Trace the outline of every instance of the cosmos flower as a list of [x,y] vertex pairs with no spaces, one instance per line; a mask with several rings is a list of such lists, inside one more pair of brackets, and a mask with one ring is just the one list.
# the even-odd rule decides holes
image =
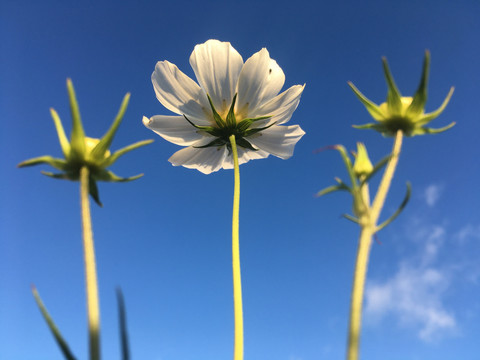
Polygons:
[[383,57],[383,64],[386,81],[388,86],[387,101],[378,106],[367,98],[349,81],[349,85],[370,114],[377,122],[357,126],[353,126],[360,129],[373,129],[378,131],[385,136],[395,136],[398,130],[402,130],[406,136],[410,136],[439,133],[447,130],[456,124],[454,122],[442,128],[436,129],[426,127],[426,125],[441,114],[447,105],[455,89],[452,87],[440,107],[436,110],[430,113],[425,113],[424,109],[427,99],[427,87],[430,59],[430,54],[426,50],[421,80],[417,91],[414,97],[402,97],[396,85],[389,69],[387,61]]
[[216,40],[210,40],[195,47],[190,57],[190,63],[196,76],[198,84],[179,70],[177,66],[167,61],[158,62],[152,75],[152,81],[157,99],[169,110],[178,116],[159,115],[143,119],[144,125],[168,141],[185,147],[172,155],[169,160],[173,165],[196,169],[206,174],[222,169],[233,169],[233,160],[229,137],[234,134],[238,149],[239,165],[253,159],[267,158],[270,154],[288,160],[293,154],[295,145],[305,133],[298,125],[284,126],[290,119],[299,102],[304,86],[296,85],[279,94],[285,80],[284,72],[269,55],[268,51],[264,48],[252,56],[244,63],[242,57],[229,43]]

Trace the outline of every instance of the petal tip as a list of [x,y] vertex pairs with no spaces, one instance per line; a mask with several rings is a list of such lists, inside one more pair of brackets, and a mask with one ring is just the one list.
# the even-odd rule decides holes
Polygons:
[[143,116],[142,121],[142,122],[144,125],[145,126],[148,128],[149,126],[152,122],[153,121],[145,116]]

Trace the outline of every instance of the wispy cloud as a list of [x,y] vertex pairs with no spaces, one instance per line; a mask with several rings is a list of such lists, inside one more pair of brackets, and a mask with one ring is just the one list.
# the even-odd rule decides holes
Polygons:
[[452,311],[447,310],[443,303],[443,297],[451,283],[451,275],[448,269],[435,266],[438,254],[444,244],[445,230],[442,226],[432,226],[419,229],[418,233],[424,241],[419,253],[401,263],[397,272],[390,278],[383,282],[369,282],[366,291],[366,317],[379,321],[389,314],[395,316],[401,325],[415,328],[419,338],[425,341],[430,341],[456,329],[458,324]]
[[437,202],[438,201],[443,190],[443,186],[435,184],[428,185],[424,192],[424,197],[426,202],[428,206],[433,207]]

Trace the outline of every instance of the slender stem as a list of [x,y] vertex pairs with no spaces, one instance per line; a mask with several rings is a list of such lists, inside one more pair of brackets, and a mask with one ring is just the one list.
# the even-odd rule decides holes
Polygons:
[[372,223],[376,225],[385,201],[398,161],[401,149],[403,136],[403,132],[399,130],[396,135],[395,138],[392,152],[392,156],[388,163],[381,181],[371,208],[371,217]]
[[85,166],[81,168],[80,176],[81,178],[81,203],[82,221],[83,235],[84,257],[85,267],[86,289],[87,302],[88,324],[89,334],[90,360],[100,360],[100,320],[99,307],[98,290],[94,245],[91,221],[89,198],[89,169]]
[[232,222],[232,256],[233,278],[234,304],[234,320],[235,324],[234,347],[234,360],[243,360],[244,352],[243,317],[242,295],[241,282],[240,260],[239,243],[239,215],[240,193],[240,177],[238,160],[238,156],[235,138],[235,134],[229,137],[234,163],[234,196]]
[[[402,131],[398,131],[395,138],[392,152],[392,156],[388,163],[383,176],[372,205],[365,218],[360,219],[361,230],[357,253],[351,301],[347,349],[347,360],[359,360],[359,351],[362,315],[364,292],[369,257],[372,241],[372,237],[376,231],[376,225],[392,180],[398,161],[401,149],[403,135]],[[368,207],[369,197],[368,186],[362,189],[361,197]]]
[[372,229],[369,225],[364,227],[362,226],[358,247],[354,276],[350,309],[350,315],[347,350],[347,360],[359,360],[359,349],[361,326],[364,291],[369,255],[372,239]]

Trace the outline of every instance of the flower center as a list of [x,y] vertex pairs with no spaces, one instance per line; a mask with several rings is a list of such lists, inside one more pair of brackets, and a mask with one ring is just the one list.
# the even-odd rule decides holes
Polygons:
[[263,127],[252,127],[253,124],[261,120],[265,120],[271,118],[271,116],[263,116],[255,118],[246,118],[238,122],[234,111],[237,95],[236,93],[228,112],[225,116],[222,117],[215,108],[209,95],[207,94],[216,126],[199,126],[194,124],[184,115],[185,119],[193,126],[199,130],[203,131],[215,137],[211,142],[197,148],[215,147],[226,146],[231,152],[231,147],[229,139],[230,135],[235,135],[235,139],[238,146],[252,150],[257,151],[246,138],[262,131],[274,125],[276,122]]

